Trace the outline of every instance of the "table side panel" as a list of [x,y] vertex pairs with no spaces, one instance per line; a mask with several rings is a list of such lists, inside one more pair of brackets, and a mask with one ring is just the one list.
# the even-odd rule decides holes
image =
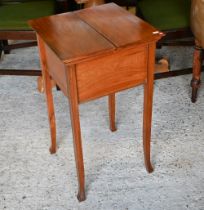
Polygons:
[[48,70],[50,75],[54,80],[66,96],[68,95],[67,92],[67,87],[65,71],[66,71],[66,67],[63,62],[59,59],[53,51],[45,44],[45,48],[46,52],[47,62]]
[[115,92],[130,88],[143,83],[146,78],[147,74],[147,46],[144,45],[136,48],[119,50],[110,55],[99,58],[92,61],[82,63],[77,65],[76,71],[77,79],[77,83],[79,102],[82,102],[107,95]]

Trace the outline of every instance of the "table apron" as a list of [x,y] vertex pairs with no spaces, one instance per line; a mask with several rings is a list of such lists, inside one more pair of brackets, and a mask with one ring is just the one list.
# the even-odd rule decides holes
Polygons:
[[143,46],[135,48],[122,50],[113,53],[113,54],[98,58],[91,61],[84,62],[76,65],[76,76],[77,82],[78,98],[79,102],[83,102],[89,100],[97,98],[116,92],[133,87],[142,83],[146,80],[147,74],[148,51],[148,47],[143,45]]
[[46,59],[47,65],[47,69],[50,75],[55,81],[65,95],[68,96],[67,89],[66,71],[67,67],[66,66],[56,55],[45,43]]

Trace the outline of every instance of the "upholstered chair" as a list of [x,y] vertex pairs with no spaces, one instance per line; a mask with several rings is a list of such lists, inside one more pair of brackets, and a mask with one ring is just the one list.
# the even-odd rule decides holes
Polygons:
[[[28,20],[44,16],[48,16],[56,13],[59,8],[55,0],[0,0],[0,59],[3,52],[5,54],[9,53],[11,49],[22,47],[26,47],[36,45],[36,36],[34,31],[30,27],[27,23]],[[19,70],[13,70],[0,69],[0,74],[19,74]],[[21,43],[8,44],[8,40],[15,40],[24,41]],[[24,42],[26,40],[30,40],[32,42]],[[63,1],[60,0],[59,3]]]
[[180,39],[178,43],[178,39],[182,38],[187,38],[192,37],[192,34],[190,28],[190,14],[191,0],[140,0],[136,0],[137,11],[137,15],[141,17],[148,22],[161,31],[165,32],[166,36],[161,39],[159,43],[161,45],[166,45],[164,44],[172,45],[176,45],[181,44],[185,45],[189,43],[189,40],[187,40],[181,41]]

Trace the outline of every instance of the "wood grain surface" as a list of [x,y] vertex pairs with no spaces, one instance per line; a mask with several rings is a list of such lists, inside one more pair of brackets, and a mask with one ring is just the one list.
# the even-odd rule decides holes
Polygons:
[[117,47],[124,47],[128,45],[144,43],[148,40],[149,41],[155,40],[159,38],[158,34],[153,34],[153,32],[157,30],[152,26],[146,22],[113,3],[103,5],[82,10],[80,10],[77,15],[96,30],[103,36],[107,39]]
[[99,34],[93,28],[83,21],[74,13],[64,13],[62,14],[56,15],[37,19],[29,21],[29,23],[32,27],[39,35],[49,47],[49,48],[53,50],[58,57],[63,61],[67,63],[71,62],[75,62],[77,60],[102,53],[106,51],[114,50],[115,48],[108,40]]
[[86,9],[79,11],[34,20],[29,22],[37,32],[39,37],[40,56],[45,80],[45,84],[49,121],[51,130],[51,152],[56,152],[56,136],[53,100],[51,90],[51,86],[50,75],[54,79],[65,94],[69,99],[69,104],[73,136],[73,141],[78,182],[78,200],[82,201],[86,199],[85,188],[85,176],[79,114],[79,104],[85,101],[108,95],[108,105],[110,121],[110,130],[116,131],[115,120],[115,93],[122,90],[133,87],[140,84],[144,84],[144,102],[143,125],[143,141],[145,165],[148,172],[152,172],[153,168],[151,164],[150,157],[151,124],[152,114],[153,86],[156,42],[162,35],[151,26],[118,6],[114,4],[108,4],[100,6]]
[[122,90],[135,86],[137,84],[141,84],[145,80],[147,72],[146,73],[147,63],[147,46],[141,46],[137,48],[128,49],[124,51],[119,51],[105,56],[101,58],[95,59],[92,61],[88,61],[77,65],[76,76],[77,74],[77,84],[78,90],[79,102],[82,102],[96,98]]
[[156,29],[147,23],[113,3],[110,3],[70,13],[65,13],[28,21],[31,26],[40,36],[45,42],[65,64],[83,62],[84,60],[94,56],[100,56],[106,52],[110,52],[122,47],[154,41],[160,39],[160,33],[152,33],[156,31]]

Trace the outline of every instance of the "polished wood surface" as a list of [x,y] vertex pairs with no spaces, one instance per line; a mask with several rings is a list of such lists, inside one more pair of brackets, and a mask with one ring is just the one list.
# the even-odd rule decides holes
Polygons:
[[144,154],[145,164],[146,168],[149,173],[153,171],[153,168],[151,164],[150,157],[150,147],[151,131],[152,111],[153,91],[154,71],[154,66],[155,50],[156,46],[155,43],[150,43],[148,49],[148,54],[149,56],[147,68],[147,75],[146,79],[144,83],[144,105],[143,124],[143,144]]
[[138,48],[134,48],[125,50],[118,50],[111,54],[89,61],[78,64],[77,73],[78,82],[77,83],[78,88],[79,100],[81,102],[96,98],[135,86],[135,83],[142,84],[147,74],[145,70],[147,66],[147,46],[138,46]]
[[[45,78],[48,113],[51,131],[51,152],[56,152],[56,137],[54,111],[53,100],[51,93],[51,83],[50,78],[52,77],[60,88],[69,99],[69,104],[72,127],[75,157],[78,180],[78,200],[81,201],[85,200],[85,176],[79,113],[78,107],[80,103],[107,95],[110,121],[110,131],[116,131],[115,118],[115,93],[119,91],[139,85],[144,83],[144,105],[143,138],[145,166],[148,172],[152,172],[153,170],[150,159],[151,120],[152,116],[153,85],[154,69],[154,65],[156,41],[160,39],[162,35],[151,26],[143,21],[114,4],[108,4],[70,13],[48,17],[30,21],[30,24],[37,33],[39,37],[39,43],[41,63]],[[121,22],[124,30],[119,29],[117,21]]]
[[51,141],[50,153],[52,154],[56,152],[56,126],[55,119],[54,106],[52,93],[52,89],[51,80],[50,76],[48,72],[48,68],[46,60],[47,60],[47,57],[44,44],[40,37],[38,35],[38,42],[41,65],[42,69],[42,73],[44,80],[44,84],[46,96],[47,105],[49,122],[50,127]]
[[64,13],[60,15],[53,16],[42,18],[35,20],[29,22],[31,25],[45,42],[56,54],[60,59],[66,63],[72,62],[76,63],[78,60],[94,55],[100,54],[106,51],[114,50],[115,48],[111,43],[102,36],[93,28],[79,18],[76,13]]
[[49,69],[49,73],[58,85],[62,91],[66,96],[68,96],[67,89],[66,73],[65,72],[66,67],[56,55],[47,45],[46,43],[44,44],[47,56],[50,59],[47,59],[47,64],[48,68],[46,69]]
[[74,148],[76,167],[77,171],[78,183],[78,193],[77,197],[79,201],[81,201],[85,200],[85,180],[84,171],[83,154],[82,150],[81,133],[79,115],[79,110],[78,105],[79,103],[77,93],[77,86],[76,69],[75,65],[72,65],[66,72],[67,85],[67,89],[69,97],[69,103],[71,120],[73,136],[74,144]]
[[[154,41],[158,39],[159,34],[152,34],[156,29],[147,23],[140,19],[135,17],[136,16],[132,14],[120,7],[116,7],[115,4],[107,4],[97,7],[92,7],[78,12],[78,16],[89,24],[105,37],[118,48],[120,47],[124,47],[129,45],[145,43],[147,41]],[[129,20],[128,22],[125,20]],[[111,17],[110,15],[111,12]]]
[[[29,23],[48,45],[64,63],[76,63],[84,60],[92,55],[96,56],[104,54],[104,52],[111,52],[111,48],[113,50],[130,45],[144,43],[148,41],[155,41],[159,39],[161,35],[158,33],[153,33],[157,30],[147,23],[131,14],[125,10],[112,3],[90,8],[71,13],[65,13],[58,15],[31,20]],[[125,20],[129,19],[128,24]],[[122,28],[126,28],[126,30],[121,30]]]

